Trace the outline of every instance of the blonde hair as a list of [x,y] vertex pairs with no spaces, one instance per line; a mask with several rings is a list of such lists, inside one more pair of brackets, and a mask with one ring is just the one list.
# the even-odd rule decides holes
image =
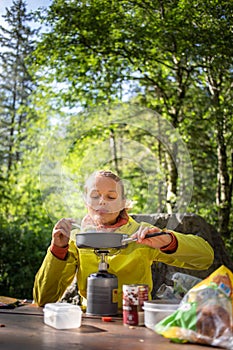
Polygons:
[[99,170],[97,171],[96,171],[89,176],[86,181],[85,184],[84,188],[85,194],[87,194],[88,184],[88,183],[91,178],[99,176],[111,178],[112,179],[120,185],[122,194],[122,199],[125,199],[125,192],[124,185],[120,177],[111,171],[109,170]]

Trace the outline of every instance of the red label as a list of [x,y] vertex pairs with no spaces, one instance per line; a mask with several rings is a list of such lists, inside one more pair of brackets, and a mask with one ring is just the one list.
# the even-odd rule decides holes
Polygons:
[[123,324],[132,325],[138,325],[138,312],[137,307],[136,305],[133,305],[129,306],[123,306]]
[[[148,300],[148,286],[146,285],[140,285],[135,284],[133,285],[123,285],[123,324],[134,325],[142,325],[145,323],[140,321],[139,320],[139,312],[142,313],[143,311],[142,307],[144,303],[144,301]],[[141,316],[140,319],[141,321]]]

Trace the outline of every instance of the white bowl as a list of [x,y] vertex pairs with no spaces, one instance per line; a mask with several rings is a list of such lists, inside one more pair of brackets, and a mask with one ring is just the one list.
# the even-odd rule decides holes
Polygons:
[[145,300],[143,310],[144,308],[144,323],[146,327],[151,329],[154,330],[155,325],[159,322],[166,317],[170,315],[175,311],[176,311],[179,305],[180,304],[176,302],[178,301],[168,300],[152,300],[150,301],[146,301]]

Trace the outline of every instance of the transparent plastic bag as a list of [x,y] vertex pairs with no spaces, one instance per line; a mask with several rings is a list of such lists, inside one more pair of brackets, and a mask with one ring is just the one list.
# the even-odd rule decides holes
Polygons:
[[190,289],[183,298],[177,310],[172,314],[155,325],[155,331],[165,337],[170,339],[175,342],[183,343],[188,342],[206,344],[233,350],[233,274],[226,266],[221,266],[208,277]]
[[174,273],[171,278],[174,284],[173,288],[174,290],[174,294],[177,298],[181,298],[182,299],[187,292],[193,287],[197,284],[202,281],[201,279],[190,275],[177,272],[178,273]]
[[171,300],[173,299],[178,301],[182,300],[182,299],[187,292],[195,285],[201,281],[201,279],[190,275],[178,272],[171,274],[170,278],[173,284],[172,286],[169,286],[163,283],[157,291],[156,294],[156,298],[161,299],[166,299]]

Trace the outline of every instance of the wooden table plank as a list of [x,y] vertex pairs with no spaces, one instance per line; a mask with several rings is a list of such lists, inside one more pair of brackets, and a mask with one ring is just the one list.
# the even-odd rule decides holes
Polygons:
[[53,349],[60,350],[72,349],[79,350],[133,350],[202,350],[213,349],[213,347],[191,344],[177,344],[173,343],[149,329],[145,327],[135,327],[123,326],[121,318],[115,318],[113,322],[103,322],[100,318],[82,317],[82,324],[80,328],[65,330],[58,330],[43,323],[43,315],[38,313],[43,309],[39,308],[37,314],[29,314],[14,312],[0,312],[0,323],[5,326],[0,328],[0,349],[7,350],[25,349],[42,350],[49,350]]

